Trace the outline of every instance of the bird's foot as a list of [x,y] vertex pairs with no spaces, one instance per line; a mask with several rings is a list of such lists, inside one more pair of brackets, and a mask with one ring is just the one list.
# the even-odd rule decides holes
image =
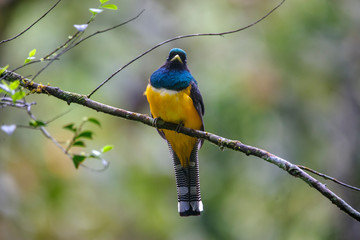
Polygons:
[[158,128],[158,124],[160,120],[161,121],[163,120],[159,117],[155,118],[154,119],[153,126],[156,128]]
[[183,122],[180,122],[177,126],[175,130],[178,134],[179,133],[181,129],[184,125]]

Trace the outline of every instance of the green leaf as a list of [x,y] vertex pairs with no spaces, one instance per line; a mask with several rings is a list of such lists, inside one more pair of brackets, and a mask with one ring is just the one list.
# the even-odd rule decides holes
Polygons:
[[20,100],[25,97],[26,93],[24,91],[20,90],[21,91],[16,92],[11,96],[14,103],[15,102],[18,100]]
[[84,131],[80,133],[76,138],[76,139],[83,138],[92,139],[93,132],[91,131]]
[[82,147],[86,147],[85,143],[82,141],[76,141],[72,146]]
[[79,166],[86,158],[86,156],[84,155],[78,155],[74,154],[72,158],[74,164],[76,168],[77,170]]
[[29,122],[29,126],[35,127],[46,126],[46,123],[42,121],[38,120],[33,120],[33,119]]
[[0,75],[2,75],[9,66],[10,65],[6,65],[6,66],[0,69]]
[[101,124],[97,119],[93,118],[88,118],[87,121],[95,124],[99,126],[100,128],[101,126]]
[[12,90],[16,90],[14,89],[18,88],[19,84],[20,86],[20,81],[18,80],[11,82],[9,86],[9,88]]
[[102,154],[103,153],[107,152],[113,149],[113,145],[108,145],[104,146],[101,150]]
[[99,0],[101,4],[103,4],[109,1],[110,0]]
[[117,10],[119,8],[114,4],[106,4],[108,5],[103,5],[100,7],[113,10]]
[[66,124],[63,128],[63,129],[69,130],[73,132],[76,132],[77,128],[73,126],[75,125],[72,123],[67,125]]
[[30,51],[29,54],[29,58],[32,58],[36,53],[36,49],[34,49]]
[[26,64],[30,62],[32,60],[28,58],[26,59],[25,59],[24,63]]

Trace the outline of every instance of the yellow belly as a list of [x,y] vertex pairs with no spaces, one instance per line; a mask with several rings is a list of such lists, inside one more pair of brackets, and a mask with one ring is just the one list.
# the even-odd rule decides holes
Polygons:
[[[162,89],[157,89],[148,84],[145,94],[149,103],[151,112],[154,118],[158,118],[159,117],[165,121],[176,123],[182,123],[186,127],[196,129],[201,129],[202,125],[202,121],[193,104],[190,94],[191,85],[187,88],[181,91],[177,91]],[[164,133],[166,138],[171,145],[174,151],[177,155],[180,161],[182,166],[186,167],[189,163],[190,154],[196,143],[196,138],[190,137],[186,135],[178,133],[174,131],[166,130],[162,130]]]

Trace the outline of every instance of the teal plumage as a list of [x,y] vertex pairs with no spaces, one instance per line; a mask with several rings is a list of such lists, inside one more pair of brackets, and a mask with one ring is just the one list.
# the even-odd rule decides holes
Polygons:
[[[197,85],[196,81],[191,74],[186,64],[186,52],[179,48],[175,48],[170,51],[169,56],[165,64],[162,66],[151,75],[150,80],[151,85],[156,88],[163,88],[171,90],[180,90],[184,89],[189,86],[190,83],[193,82]],[[179,63],[178,61],[171,61],[177,54],[183,63]]]

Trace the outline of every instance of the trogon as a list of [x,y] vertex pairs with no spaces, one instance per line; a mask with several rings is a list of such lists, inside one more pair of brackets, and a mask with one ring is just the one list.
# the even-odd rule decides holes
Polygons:
[[[186,52],[178,48],[173,48],[170,52],[164,65],[163,65],[151,75],[145,94],[150,106],[151,115],[156,119],[161,119],[168,122],[176,123],[180,127],[185,127],[200,130],[204,130],[204,126],[202,117],[204,114],[204,104],[196,81],[188,69],[187,64]],[[198,151],[202,145],[203,141],[199,139],[182,134],[176,131],[162,129],[157,131],[167,142],[173,159],[176,181],[178,201],[178,211],[181,216],[186,216],[199,215],[203,210],[203,205],[201,200],[199,176],[199,172]]]

